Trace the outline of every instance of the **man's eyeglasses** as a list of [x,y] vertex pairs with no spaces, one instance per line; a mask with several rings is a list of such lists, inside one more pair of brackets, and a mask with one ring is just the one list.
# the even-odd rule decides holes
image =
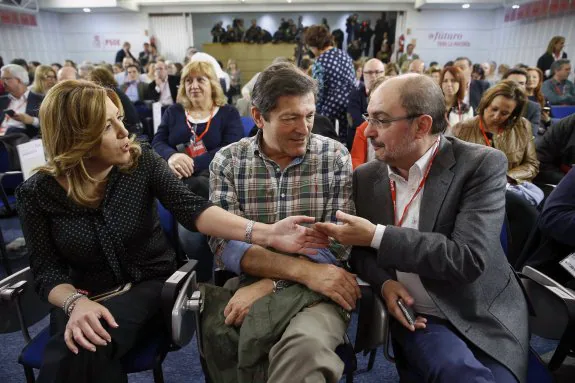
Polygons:
[[390,123],[398,121],[415,119],[416,118],[422,116],[422,114],[418,114],[410,115],[402,117],[397,117],[393,118],[383,119],[370,118],[367,114],[363,114],[362,117],[364,120],[376,128],[384,127],[389,125]]
[[381,70],[379,71],[365,71],[364,70],[363,75],[375,75],[373,76],[377,75],[382,74],[385,72]]

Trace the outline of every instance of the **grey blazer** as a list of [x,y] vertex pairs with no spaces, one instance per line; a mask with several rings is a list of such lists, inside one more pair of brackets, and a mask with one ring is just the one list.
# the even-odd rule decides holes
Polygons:
[[[353,247],[350,263],[359,276],[379,291],[386,280],[396,278],[395,270],[419,274],[423,285],[443,314],[465,338],[511,370],[521,383],[526,381],[529,340],[527,303],[516,275],[508,263],[500,243],[500,234],[504,218],[507,160],[503,153],[492,148],[464,142],[454,137],[442,137],[439,152],[433,164],[422,195],[419,230],[387,226],[379,250],[366,247]],[[392,225],[394,217],[387,165],[379,161],[371,161],[357,168],[353,177],[354,199],[357,215],[379,224]]]

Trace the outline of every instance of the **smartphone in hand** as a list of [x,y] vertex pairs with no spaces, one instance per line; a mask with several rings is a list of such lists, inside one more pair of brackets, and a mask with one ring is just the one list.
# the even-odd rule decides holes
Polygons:
[[4,113],[11,117],[14,117],[15,113],[15,111],[11,109],[8,109],[4,111]]
[[414,326],[416,317],[415,313],[411,307],[404,303],[402,299],[398,299],[397,303],[401,310],[408,323],[412,326]]

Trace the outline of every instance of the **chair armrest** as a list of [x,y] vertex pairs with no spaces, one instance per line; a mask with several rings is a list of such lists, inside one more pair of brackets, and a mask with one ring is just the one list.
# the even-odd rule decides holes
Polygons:
[[370,285],[358,278],[356,279],[360,287],[362,296],[359,304],[358,321],[356,339],[354,348],[356,352],[371,350],[383,345],[384,349],[384,354],[387,359],[393,362],[394,360],[389,351],[390,337],[389,326],[390,320],[390,316],[381,297],[373,289]]
[[0,301],[13,302],[17,300],[24,292],[28,284],[26,280],[22,280],[10,285],[5,286],[0,288]]
[[162,290],[161,298],[162,304],[162,311],[170,333],[173,344],[179,347],[187,345],[191,340],[196,330],[196,324],[193,305],[190,302],[195,292],[199,292],[196,280],[196,274],[195,269],[197,264],[197,260],[190,260],[170,276],[166,281]]

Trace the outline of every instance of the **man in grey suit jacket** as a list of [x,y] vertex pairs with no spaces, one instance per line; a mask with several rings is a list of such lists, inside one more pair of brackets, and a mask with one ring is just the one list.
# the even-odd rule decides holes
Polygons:
[[[419,75],[405,75],[388,80],[375,90],[368,107],[370,121],[365,133],[374,147],[378,161],[372,161],[355,170],[353,184],[357,217],[338,212],[338,218],[344,225],[324,223],[316,224],[317,229],[345,244],[353,244],[351,264],[360,277],[370,283],[383,297],[393,318],[392,335],[411,371],[422,381],[449,382],[525,382],[529,343],[527,303],[515,274],[505,258],[500,242],[500,234],[504,217],[507,161],[503,153],[492,148],[467,143],[441,134],[446,128],[443,96],[440,88],[429,78]],[[417,317],[414,326],[408,323],[398,305],[399,298],[415,310]]]
[[[541,106],[537,103],[528,99],[523,115],[531,124],[534,136],[537,136],[541,119]],[[502,80],[511,80],[515,82],[525,91],[528,74],[524,69],[518,68],[513,68],[508,71],[505,74],[502,78]]]

